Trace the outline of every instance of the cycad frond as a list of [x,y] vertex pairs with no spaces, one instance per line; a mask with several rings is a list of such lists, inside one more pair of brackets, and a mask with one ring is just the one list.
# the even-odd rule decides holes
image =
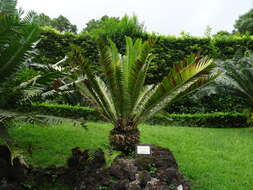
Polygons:
[[[0,24],[4,24],[7,28],[1,29],[0,32],[0,41],[1,47],[5,47],[6,48],[1,48],[0,59],[0,76],[1,80],[3,80],[7,77],[11,75],[21,64],[25,59],[26,52],[27,52],[31,49],[33,44],[38,38],[38,34],[40,33],[40,29],[36,26],[34,25],[24,24],[24,25],[19,23],[18,18],[15,16],[8,16],[0,15]],[[13,33],[8,33],[10,32],[15,32]]]
[[[151,40],[143,43],[140,39],[133,42],[132,39],[127,37],[126,40],[126,52],[124,56],[120,55],[116,46],[112,41],[108,47],[101,42],[99,43],[100,63],[104,72],[101,79],[90,70],[89,65],[84,63],[83,71],[84,75],[87,79],[79,88],[82,94],[90,99],[96,107],[98,107],[105,117],[114,123],[128,123],[130,120],[135,125],[151,117],[157,112],[170,102],[172,102],[205,85],[221,74],[221,71],[214,72],[215,65],[213,60],[205,57],[195,56],[190,57],[181,63],[174,66],[169,73],[160,84],[147,86],[144,85],[146,74],[153,57],[150,53],[155,42]],[[83,57],[81,62],[85,62]]]

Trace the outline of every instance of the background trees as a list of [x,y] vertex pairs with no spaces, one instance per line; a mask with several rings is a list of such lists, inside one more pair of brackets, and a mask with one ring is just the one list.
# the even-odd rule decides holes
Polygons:
[[250,10],[244,14],[239,17],[236,21],[234,26],[236,30],[237,31],[243,34],[249,33],[249,34],[253,35],[253,9]]
[[61,15],[59,17],[52,19],[51,26],[60,31],[61,32],[68,32],[77,33],[77,26],[73,24],[71,24],[69,20],[65,17]]
[[61,15],[56,18],[51,19],[49,16],[43,13],[37,14],[39,13],[33,12],[33,22],[40,26],[48,26],[53,28],[61,32],[68,32],[77,33],[77,26],[73,24],[65,17]]

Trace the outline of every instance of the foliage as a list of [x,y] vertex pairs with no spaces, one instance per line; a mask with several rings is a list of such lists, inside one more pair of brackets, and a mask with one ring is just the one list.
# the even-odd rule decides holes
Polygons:
[[52,19],[52,27],[53,27],[61,32],[68,32],[77,33],[77,26],[73,24],[71,24],[69,20],[65,17],[61,15],[59,17]]
[[213,112],[215,113],[197,114],[171,114],[163,115],[161,114],[154,117],[150,120],[151,125],[152,124],[173,125],[181,126],[198,127],[219,128],[241,128],[248,127],[250,126],[248,122],[248,114],[246,113],[232,113],[226,112],[228,113],[220,112]]
[[237,31],[243,34],[247,34],[246,33],[253,35],[253,9],[250,10],[244,14],[239,17],[236,21],[234,26]]
[[96,121],[100,119],[98,115],[93,108],[79,106],[77,105],[73,106],[69,105],[58,104],[42,103],[34,103],[31,105],[27,105],[26,107],[22,107],[20,108],[24,111],[25,110],[29,112],[31,111],[35,111],[42,114],[52,115],[56,116],[65,117],[78,118],[82,118],[86,120],[95,121]]
[[120,19],[116,17],[110,17],[106,15],[105,15],[99,19],[95,20],[95,19],[90,20],[87,24],[86,22],[86,27],[84,28],[82,32],[85,33],[85,32],[92,33],[93,30],[97,30],[101,28],[106,27],[104,26],[109,24],[107,23],[109,23],[113,24],[112,23],[116,24],[120,22]]
[[235,95],[244,99],[251,111],[253,111],[253,55],[252,53],[238,60],[225,62],[223,67],[226,71],[226,74],[223,82],[225,86],[225,89],[229,91]]
[[[168,107],[164,109],[169,113],[192,113],[190,114],[198,113],[202,113],[223,112],[243,112],[246,108],[247,110],[247,106],[242,98],[234,96],[229,92],[225,91],[223,91],[219,93],[208,88],[204,94],[200,95],[199,94],[203,92],[197,92],[194,96],[184,98]],[[202,91],[206,89],[201,90]],[[209,87],[211,86],[210,84]]]
[[42,27],[51,27],[59,31],[60,32],[66,32],[77,33],[77,26],[73,24],[65,17],[61,15],[56,18],[51,18],[47,15],[43,13],[38,13],[33,11],[32,13],[33,15],[33,22]]
[[0,0],[0,10],[1,10],[0,12],[6,14],[17,14],[18,12],[16,8],[17,4],[17,0]]
[[215,34],[214,33],[213,37],[224,36],[228,36],[232,34],[225,30],[221,30],[219,31]]
[[[219,112],[207,113],[201,114],[203,113],[185,114],[170,114],[166,112],[162,112],[155,115],[151,118],[145,122],[150,124],[177,125],[184,126],[205,127],[220,128],[247,127],[248,125],[247,121],[248,113],[243,112],[239,113],[233,112],[234,113],[226,112]],[[20,110],[30,112],[36,112],[42,114],[71,118],[82,118],[86,121],[97,121],[101,120],[98,113],[92,108],[88,107],[65,105],[61,104],[41,103],[33,103],[32,105],[28,105],[25,107],[21,107]],[[187,107],[182,109],[186,109],[190,106],[185,106]],[[177,113],[177,110],[174,112]]]
[[[222,60],[231,59],[235,56],[242,57],[246,51],[253,50],[253,38],[249,36],[229,35],[219,35],[213,38],[199,37],[188,36],[186,37],[164,36],[155,35],[156,43],[153,48],[152,53],[157,54],[150,66],[147,77],[148,84],[160,82],[163,77],[167,75],[171,67],[175,64],[177,64],[185,58],[193,53],[200,52],[205,55]],[[45,28],[40,42],[37,47],[39,50],[39,56],[37,56],[36,61],[37,62],[45,64],[50,63],[54,63],[62,59],[70,51],[70,44],[74,44],[80,46],[82,49],[82,53],[87,59],[87,56],[92,64],[99,62],[98,61],[98,49],[94,38],[90,32],[81,35],[61,34],[56,32],[51,29]],[[127,34],[123,33],[122,35],[114,36],[110,36],[114,38],[121,54],[125,54],[125,41],[124,39]],[[131,32],[129,36],[134,38],[140,37],[144,40],[153,36],[142,32],[140,34],[131,36]],[[120,32],[116,33],[120,34]]]
[[253,37],[251,36],[229,35],[224,35],[222,36],[218,36],[215,38],[214,39],[213,44],[216,48],[216,53],[215,58],[223,60],[232,59],[236,57],[239,58],[244,56],[246,52],[251,51],[253,50]]
[[[17,14],[13,6],[16,5],[16,1],[0,1],[2,6],[7,2],[7,4],[10,3],[9,7],[7,5],[0,7],[4,10],[0,10],[0,73],[0,102],[1,106],[8,106],[8,104],[15,104],[18,99],[19,94],[20,94],[18,85],[15,80],[12,79],[21,67],[29,62],[32,52],[34,44],[38,38],[40,31],[37,25],[32,24],[32,15],[29,13],[21,19],[21,15]],[[10,8],[8,12],[7,8]]]
[[34,12],[33,14],[34,14],[33,22],[37,24],[38,25],[43,27],[44,26],[52,26],[52,19],[47,15],[43,13],[37,14],[39,13]]
[[156,113],[166,106],[168,102],[172,103],[176,100],[205,85],[210,81],[216,78],[221,72],[213,72],[215,65],[213,61],[205,57],[195,56],[189,57],[181,63],[173,66],[168,75],[159,84],[146,86],[144,84],[148,68],[153,58],[151,52],[154,41],[150,40],[143,43],[140,39],[133,42],[131,38],[126,38],[126,52],[124,56],[121,56],[115,44],[110,40],[110,46],[105,46],[103,42],[99,43],[100,64],[103,72],[103,76],[98,76],[90,68],[90,64],[81,54],[79,49],[74,49],[73,56],[69,58],[70,65],[79,66],[80,70],[77,75],[85,80],[75,84],[80,92],[90,103],[104,118],[112,123],[115,127],[111,134],[110,139],[113,147],[128,153],[138,141],[138,132],[137,125],[150,118]]
[[113,17],[109,17],[105,16],[100,19],[101,20],[93,21],[92,19],[91,23],[88,23],[90,27],[85,30],[84,28],[84,34],[88,34],[95,38],[101,38],[111,40],[115,43],[121,53],[123,54],[125,50],[125,37],[128,36],[134,38],[134,39],[142,37],[144,31],[144,27],[143,24],[139,23],[137,16],[134,16],[130,17],[126,15],[120,19]]

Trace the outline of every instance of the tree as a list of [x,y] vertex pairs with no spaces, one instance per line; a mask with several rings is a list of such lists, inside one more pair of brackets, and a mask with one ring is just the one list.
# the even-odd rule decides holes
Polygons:
[[34,12],[34,15],[33,22],[40,26],[51,26],[52,24],[52,19],[47,15],[43,13],[37,14],[39,13]]
[[106,15],[97,20],[93,19],[88,22],[82,32],[91,32],[91,34],[93,30],[98,30],[96,29],[103,28],[106,24],[107,26],[107,22],[112,23],[114,23],[115,24],[120,22],[120,19],[117,17],[110,17]]
[[215,34],[212,36],[217,37],[222,37],[229,36],[232,34],[227,31],[223,30],[222,30],[220,31],[219,31]]
[[212,29],[212,27],[208,25],[207,24],[204,34],[206,37],[211,37]]
[[130,17],[126,15],[121,18],[110,17],[106,16],[103,17],[99,20],[95,21],[91,21],[88,28],[84,29],[84,32],[87,32],[92,36],[96,38],[103,38],[105,39],[114,41],[117,46],[122,54],[125,50],[125,37],[128,36],[134,38],[132,39],[142,38],[143,36],[144,29],[144,25],[139,22],[137,16],[134,16]]
[[110,133],[110,144],[116,149],[128,153],[134,150],[136,144],[139,143],[139,137],[140,133],[137,126],[142,122],[146,121],[168,104],[173,102],[206,84],[218,76],[220,72],[213,72],[215,66],[214,61],[205,57],[196,56],[198,57],[191,56],[181,63],[175,65],[161,83],[154,85],[144,85],[145,80],[148,68],[154,56],[151,52],[155,40],[149,40],[143,43],[139,38],[134,43],[131,38],[126,37],[126,52],[124,56],[121,56],[114,43],[110,40],[110,46],[106,46],[103,42],[99,42],[100,62],[103,73],[101,77],[96,75],[94,71],[90,67],[91,64],[83,57],[79,49],[74,49],[72,55],[69,59],[70,65],[79,66],[78,76],[79,82],[76,82],[75,85],[85,99],[89,101],[103,117],[112,123],[114,127]]
[[239,17],[236,21],[234,26],[236,30],[237,31],[243,34],[249,33],[249,34],[253,35],[253,9],[250,10],[244,14]]
[[61,32],[70,32],[77,33],[77,29],[76,25],[71,24],[69,20],[65,17],[61,15],[58,17],[53,19],[52,22],[52,26]]

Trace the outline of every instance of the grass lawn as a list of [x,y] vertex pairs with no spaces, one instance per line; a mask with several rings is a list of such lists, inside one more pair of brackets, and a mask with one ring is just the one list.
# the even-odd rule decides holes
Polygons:
[[[141,135],[141,142],[147,144],[154,144],[165,147],[170,148],[173,152],[183,173],[192,183],[193,190],[253,190],[253,129],[224,129],[196,128],[178,127],[158,126],[140,125]],[[88,123],[88,128],[74,127],[71,123],[66,123],[61,125],[41,127],[25,123],[17,123],[15,129],[14,127],[9,130],[16,143],[15,154],[22,154],[31,163],[41,166],[47,166],[53,164],[61,165],[66,163],[66,159],[70,154],[71,148],[78,146],[85,149],[108,148],[108,133],[112,126],[106,123]]]

